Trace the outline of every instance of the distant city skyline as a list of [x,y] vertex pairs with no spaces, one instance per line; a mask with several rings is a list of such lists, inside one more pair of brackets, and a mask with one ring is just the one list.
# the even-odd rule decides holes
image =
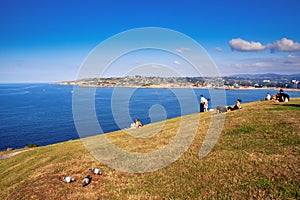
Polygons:
[[[269,0],[237,1],[230,0],[226,1],[201,1],[197,0],[175,1],[141,1],[133,0],[129,1],[64,0],[66,1],[48,0],[41,1],[35,0],[20,1],[16,0],[1,0],[0,5],[0,82],[53,82],[75,80],[82,64],[94,48],[102,42],[115,35],[128,30],[143,27],[159,27],[173,30],[184,34],[198,42],[206,51],[218,68],[220,75],[273,73],[284,74],[295,74],[300,73],[300,29],[298,25],[300,1],[296,0],[281,0],[273,1]],[[171,55],[155,50],[141,50],[127,55],[115,61],[110,69],[106,71],[106,76],[120,76],[135,73],[130,71],[130,67],[140,67],[144,73],[152,73],[170,68],[176,69],[179,74],[191,76],[199,76],[194,71],[187,67],[188,63],[175,55]],[[178,40],[178,48],[174,49],[180,55],[193,50],[186,46],[181,46]]]

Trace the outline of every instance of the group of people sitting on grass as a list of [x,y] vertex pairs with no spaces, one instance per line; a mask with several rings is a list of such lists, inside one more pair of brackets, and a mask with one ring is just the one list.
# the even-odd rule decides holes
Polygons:
[[284,92],[282,88],[281,90],[280,88],[279,93],[275,94],[271,97],[270,93],[267,93],[266,98],[265,96],[265,100],[271,100],[277,102],[288,102],[290,99],[289,95],[285,93]]
[[[272,97],[268,92],[265,98],[265,100],[272,100],[276,102],[288,102],[290,99],[289,95],[286,92],[285,94],[282,88],[281,90],[280,88],[279,93],[275,94]],[[243,108],[241,106],[241,99],[237,99],[236,104],[232,106],[217,106],[216,108],[217,112],[224,112],[236,110]]]
[[[242,108],[241,105],[242,100],[241,99],[237,99],[236,104],[231,106],[217,106],[216,108],[217,112],[225,112],[230,111],[237,110]],[[200,112],[204,112],[208,111],[208,101],[210,101],[210,99],[206,99],[203,95],[200,95]]]
[[[288,102],[290,99],[289,95],[283,92],[283,89],[281,89],[280,88],[279,93],[275,94],[271,97],[270,93],[267,93],[265,100],[272,100],[278,102]],[[220,113],[223,112],[238,110],[242,108],[241,104],[242,100],[241,99],[237,99],[236,104],[231,106],[218,106],[216,107],[216,111]],[[200,112],[204,112],[208,111],[208,101],[211,99],[207,99],[202,95],[200,95]],[[143,126],[143,125],[138,118],[136,118],[136,122],[131,124],[130,127],[131,128],[139,128]]]

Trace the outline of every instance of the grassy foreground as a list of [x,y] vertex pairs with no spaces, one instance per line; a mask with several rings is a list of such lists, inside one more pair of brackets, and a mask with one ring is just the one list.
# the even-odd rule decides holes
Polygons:
[[[187,151],[178,159],[170,165],[157,171],[145,173],[128,173],[112,169],[95,159],[84,146],[80,140],[76,140],[37,148],[19,154],[4,160],[0,160],[0,199],[300,199],[300,99],[293,99],[288,103],[256,102],[242,105],[244,109],[226,113],[226,120],[221,135],[212,151],[206,157],[199,159],[198,154],[208,129],[211,117],[215,113],[202,113],[197,131],[196,135]],[[115,144],[128,151],[145,153],[162,147],[170,142],[177,131],[181,118],[175,118],[162,123],[156,123],[148,125],[140,129],[136,129],[134,134],[144,134],[149,130],[159,127],[163,127],[159,133],[147,138],[134,138],[122,131],[107,134],[108,138]],[[99,167],[103,172],[103,176],[93,176],[91,184],[86,187],[81,188],[81,179],[89,173],[88,168]],[[69,184],[61,182],[58,178],[66,175],[71,175],[78,180]],[[191,123],[191,128],[199,113],[185,116]]]

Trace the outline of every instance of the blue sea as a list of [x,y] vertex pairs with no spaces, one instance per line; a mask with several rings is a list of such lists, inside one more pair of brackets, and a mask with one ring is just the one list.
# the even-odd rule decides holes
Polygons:
[[[147,124],[188,114],[199,112],[199,97],[202,93],[206,98],[210,98],[209,107],[213,108],[219,105],[234,105],[237,98],[242,99],[242,103],[257,101],[262,100],[268,92],[273,95],[278,91],[270,90],[233,90],[183,89],[117,88],[81,88],[70,86],[64,86],[52,84],[0,84],[0,150],[4,150],[8,148],[21,148],[31,144],[36,144],[41,146],[79,138],[77,130],[78,124],[85,124],[87,133],[87,135],[92,135],[105,133],[126,128],[138,117],[142,123]],[[97,125],[101,127],[101,131],[95,132],[93,125],[89,125],[90,121],[88,116],[95,116],[97,120]],[[291,98],[296,97],[300,97],[300,92],[287,91]],[[74,112],[80,106],[86,116],[79,116],[78,112]],[[84,99],[86,91],[92,98],[92,100]],[[86,103],[93,102],[92,106]],[[78,96],[79,91],[82,95]]]

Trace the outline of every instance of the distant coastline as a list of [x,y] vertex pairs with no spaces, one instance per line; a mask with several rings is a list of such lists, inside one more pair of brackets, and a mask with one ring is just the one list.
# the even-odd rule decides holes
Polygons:
[[88,85],[87,84],[83,85],[77,84],[67,84],[57,83],[55,84],[62,85],[71,85],[76,86],[76,85],[83,88],[149,88],[153,89],[157,88],[162,89],[183,88],[182,89],[186,88],[199,89],[205,89],[230,90],[274,90],[274,91],[278,90],[283,89],[287,91],[300,91],[300,89],[293,88],[269,87],[258,88],[252,87],[241,87],[237,88],[231,87],[204,87],[186,86],[178,86],[160,85],[142,86],[133,85],[131,86],[120,86],[116,85],[106,86]]
[[238,76],[230,77],[146,77],[137,75],[135,76],[118,77],[102,78],[86,78],[78,80],[68,81],[62,81],[55,84],[62,85],[75,85],[81,87],[95,87],[99,88],[116,87],[139,88],[188,88],[211,89],[238,90],[251,90],[255,89],[266,90],[278,90],[281,88],[291,91],[300,91],[300,85],[298,80],[300,77],[296,76],[275,75],[271,76],[268,74],[264,76],[260,75],[249,77],[242,77]]

